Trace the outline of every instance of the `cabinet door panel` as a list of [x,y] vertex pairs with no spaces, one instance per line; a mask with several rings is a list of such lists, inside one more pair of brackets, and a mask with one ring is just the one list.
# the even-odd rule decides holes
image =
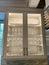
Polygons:
[[21,13],[8,13],[8,27],[7,40],[7,47],[6,56],[23,56],[23,14]]
[[36,55],[44,55],[43,40],[42,29],[42,25],[41,21],[42,23],[41,18],[41,14],[27,14],[28,27],[28,54],[29,56]]

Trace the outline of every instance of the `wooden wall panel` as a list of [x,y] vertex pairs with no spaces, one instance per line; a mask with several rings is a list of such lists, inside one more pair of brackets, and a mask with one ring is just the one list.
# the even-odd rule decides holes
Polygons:
[[0,0],[0,6],[11,6],[22,7],[26,7],[27,5],[27,0]]

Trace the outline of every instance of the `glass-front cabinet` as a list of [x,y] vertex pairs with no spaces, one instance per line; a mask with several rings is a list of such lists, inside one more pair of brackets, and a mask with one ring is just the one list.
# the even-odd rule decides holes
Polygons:
[[[32,63],[29,65],[33,65],[31,64],[36,65],[40,65],[39,63],[43,62],[42,63],[41,65],[48,65],[47,64],[47,59],[46,50],[46,46],[45,42],[46,44],[45,39],[45,33],[44,29],[45,31],[44,26],[43,15],[43,11],[40,9],[27,9],[29,8],[23,9],[23,8],[19,10],[20,9],[18,9],[14,11],[12,11],[12,10],[7,12],[5,24],[5,25],[4,29],[5,27],[4,32],[5,30],[4,37],[4,41],[3,52],[3,56],[5,59],[9,59],[24,60],[28,60],[26,61],[21,62],[23,61],[20,62],[19,60],[20,64],[22,65],[28,62],[28,63]],[[38,60],[38,64],[37,62]],[[44,60],[41,60],[42,59]]]

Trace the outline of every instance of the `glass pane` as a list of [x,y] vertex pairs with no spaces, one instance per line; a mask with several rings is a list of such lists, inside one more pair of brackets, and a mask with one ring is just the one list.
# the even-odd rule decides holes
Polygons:
[[4,24],[5,16],[5,12],[0,12],[0,65],[1,65],[2,55],[3,43],[3,36]]
[[2,52],[3,40],[3,34],[4,24],[2,22],[0,25],[0,65],[1,65],[1,62]]
[[4,12],[0,12],[0,22],[2,19],[3,23],[5,18],[5,13]]
[[41,14],[29,14],[27,15],[28,19],[28,54],[29,56],[34,55],[44,55],[43,42],[42,30],[41,19]]
[[23,56],[23,14],[21,13],[9,13],[8,16],[8,28],[7,41],[7,51],[6,56]]

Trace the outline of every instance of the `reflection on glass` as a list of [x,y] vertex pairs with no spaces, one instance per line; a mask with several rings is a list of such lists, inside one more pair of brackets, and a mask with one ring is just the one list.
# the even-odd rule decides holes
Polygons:
[[23,56],[23,14],[21,13],[9,13],[8,16],[8,28],[7,41],[7,51],[6,56]]
[[43,43],[42,28],[41,21],[41,14],[29,14],[27,15],[28,19],[28,54],[29,56],[34,55],[43,55],[44,54]]

